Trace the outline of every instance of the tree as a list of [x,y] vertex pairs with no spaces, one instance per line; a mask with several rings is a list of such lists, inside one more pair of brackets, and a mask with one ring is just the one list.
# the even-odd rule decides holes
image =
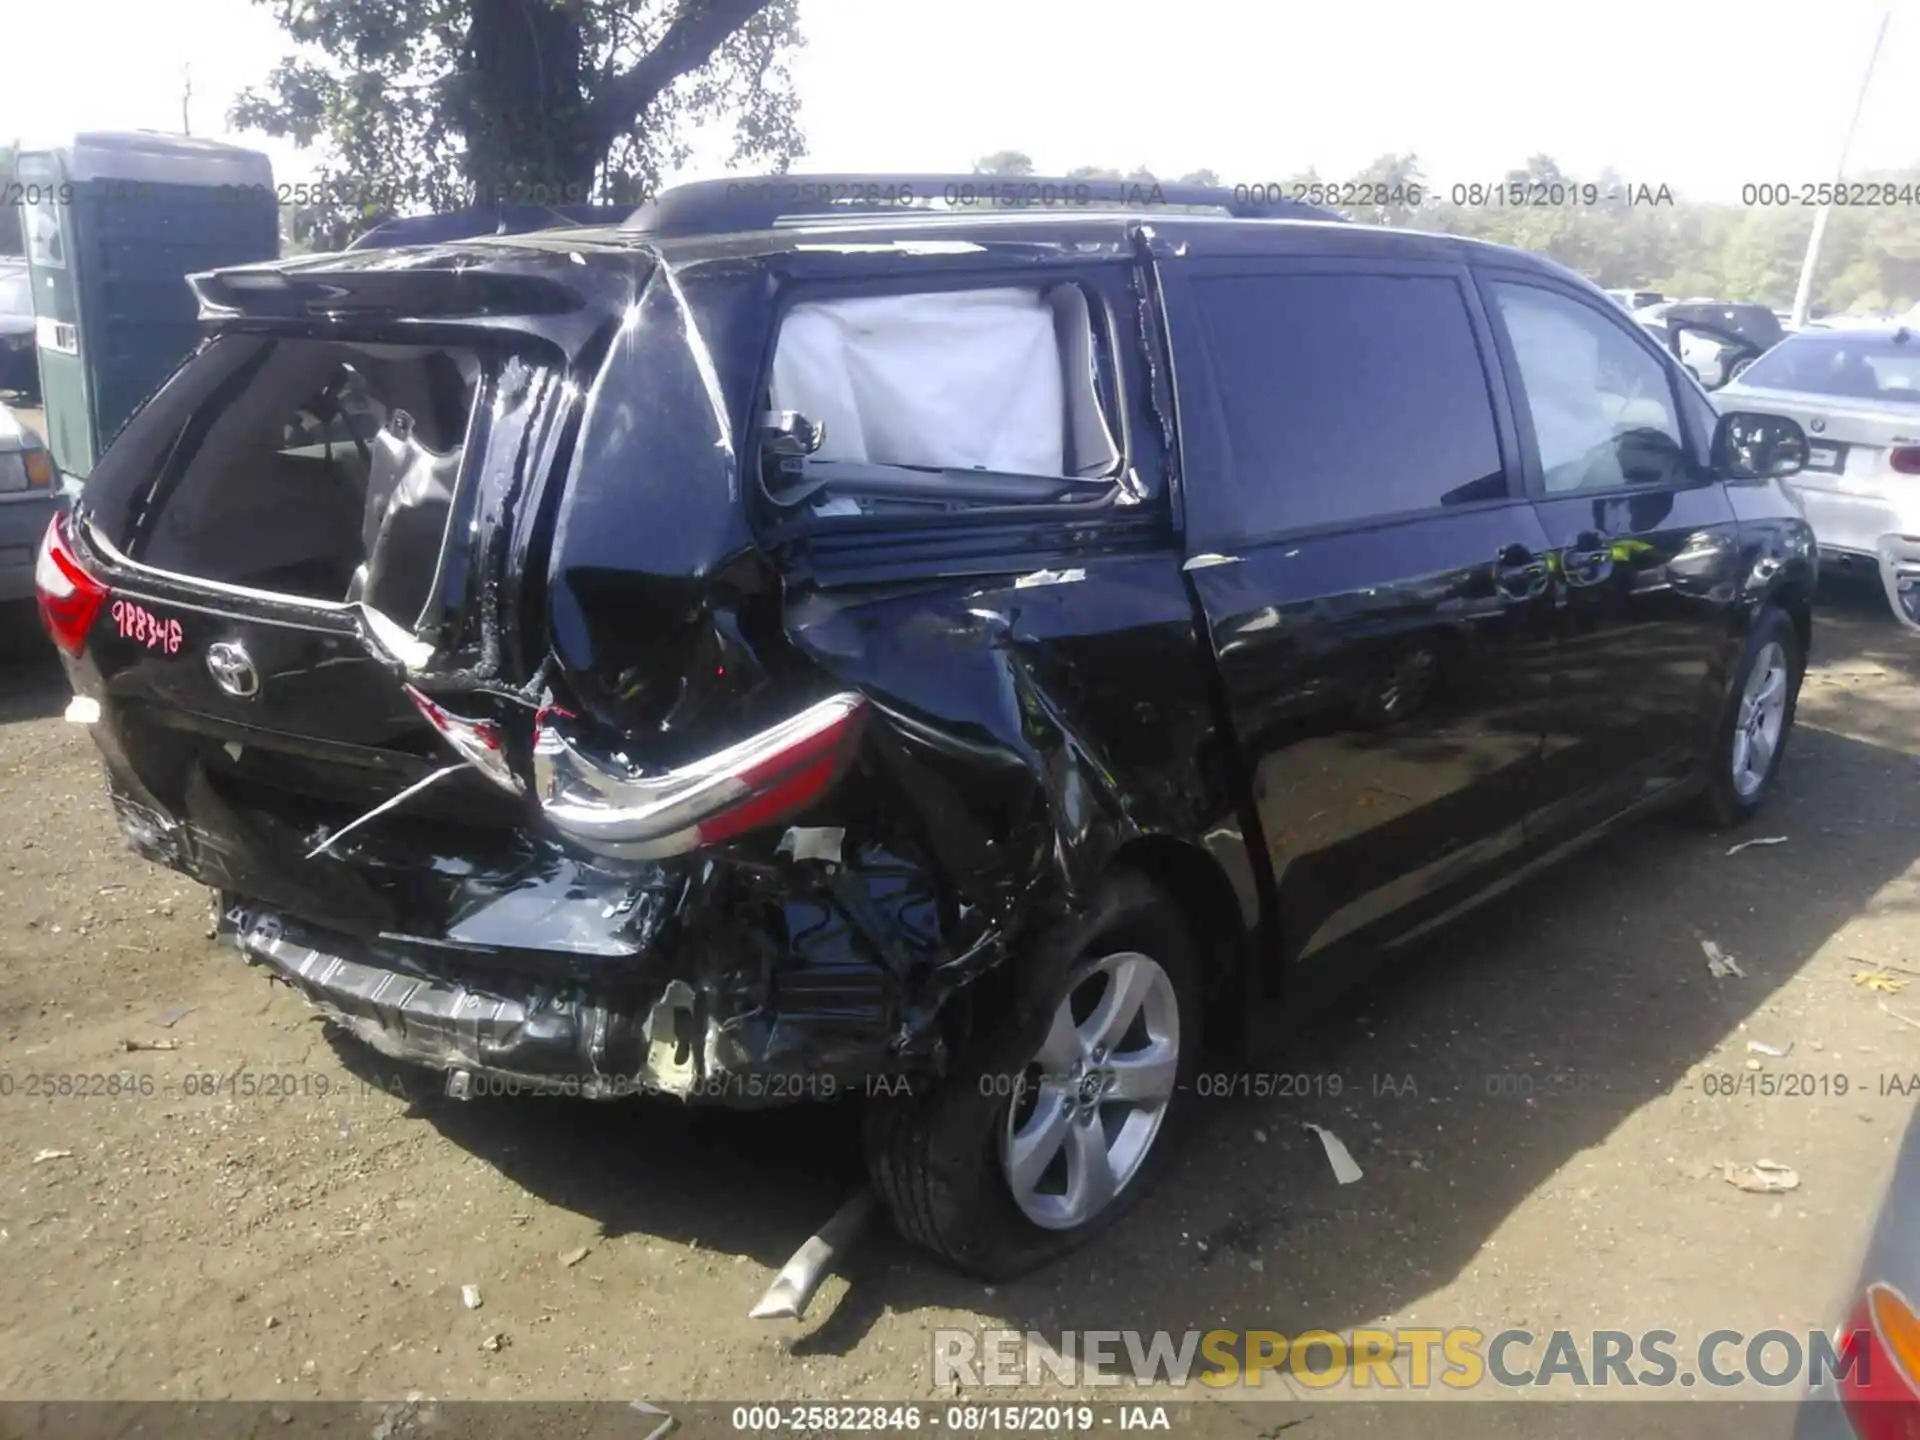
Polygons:
[[451,210],[477,203],[636,203],[690,155],[688,135],[700,122],[731,116],[734,160],[783,170],[804,150],[786,58],[798,44],[795,0],[254,0],[270,7],[299,49],[231,107],[230,123],[310,145],[323,142],[340,171],[324,183],[318,208],[360,223],[415,209]]
[[1014,177],[1025,177],[1034,175],[1034,164],[1030,157],[1023,152],[1011,150],[1003,150],[981,158],[974,163],[974,173],[978,174]]
[[1182,174],[1179,179],[1178,183],[1218,188],[1222,184],[1217,172],[1209,168],[1202,168]]
[[1416,155],[1410,152],[1403,154],[1382,154],[1352,179],[1362,200],[1371,197],[1370,203],[1355,205],[1355,218],[1379,225],[1410,224],[1415,213],[1415,198],[1424,196],[1425,179]]

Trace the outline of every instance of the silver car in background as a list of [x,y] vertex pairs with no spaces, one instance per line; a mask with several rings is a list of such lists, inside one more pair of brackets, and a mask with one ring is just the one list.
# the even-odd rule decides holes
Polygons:
[[1920,332],[1910,325],[1803,329],[1769,350],[1714,396],[1717,407],[1781,415],[1799,422],[1808,437],[1809,455],[1803,471],[1783,484],[1801,503],[1824,558],[1840,568],[1870,568],[1878,573],[1897,618],[1908,627],[1920,631]]
[[0,603],[35,596],[34,572],[39,545],[55,512],[66,503],[48,452],[39,435],[8,407],[0,403]]
[[24,259],[0,256],[0,392],[11,392],[32,403],[38,403],[39,383],[35,343],[36,325],[28,272]]

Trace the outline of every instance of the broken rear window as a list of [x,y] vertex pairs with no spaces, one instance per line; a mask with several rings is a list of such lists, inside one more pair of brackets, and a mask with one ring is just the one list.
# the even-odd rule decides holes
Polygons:
[[147,473],[132,530],[120,543],[133,559],[156,568],[259,590],[332,601],[366,601],[406,626],[418,620],[438,564],[479,388],[481,365],[473,351],[443,347],[235,335],[214,340],[193,362],[211,383],[171,388],[155,401],[172,411],[127,437]]
[[762,438],[762,471],[769,497],[781,506],[823,517],[1106,496],[1124,463],[1111,417],[1116,393],[1107,334],[1081,286],[1070,282],[1041,287],[1002,287],[805,300],[786,311],[776,345]]

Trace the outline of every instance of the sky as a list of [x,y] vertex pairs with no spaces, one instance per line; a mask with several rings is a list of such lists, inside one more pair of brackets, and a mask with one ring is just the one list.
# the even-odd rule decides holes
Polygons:
[[[810,152],[798,170],[964,172],[977,157],[1008,148],[1028,152],[1043,175],[1090,163],[1171,175],[1207,166],[1229,184],[1283,180],[1312,166],[1329,179],[1352,174],[1382,152],[1416,152],[1430,184],[1491,181],[1540,152],[1577,177],[1611,166],[1632,184],[1665,185],[1692,199],[1737,200],[1742,184],[1831,179],[1881,14],[1894,12],[1861,115],[1846,173],[1920,163],[1920,4],[1913,0],[1447,0],[1179,0],[800,0],[805,47],[792,60]],[[279,141],[228,132],[224,113],[237,91],[262,79],[289,48],[266,7],[247,0],[62,0],[22,7],[8,25],[18,57],[0,94],[0,139],[42,140],[83,129],[181,129],[182,86],[190,73],[192,133],[266,149],[280,181],[307,178],[320,158]],[[684,179],[724,173],[726,136],[705,134]]]

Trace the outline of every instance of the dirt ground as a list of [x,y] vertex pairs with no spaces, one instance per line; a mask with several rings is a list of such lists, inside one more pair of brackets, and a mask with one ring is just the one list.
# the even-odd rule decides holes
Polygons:
[[[1439,1326],[1800,1331],[1832,1325],[1914,1099],[1883,1092],[1883,1077],[1920,1071],[1920,1035],[1881,1007],[1920,1017],[1920,652],[1870,592],[1837,588],[1823,598],[1814,658],[1778,794],[1749,837],[1788,837],[1729,856],[1729,840],[1660,820],[1621,835],[1440,937],[1319,1026],[1308,1048],[1271,1068],[1342,1076],[1341,1098],[1211,1100],[1168,1180],[1095,1248],[1021,1282],[990,1289],[958,1278],[879,1232],[798,1322],[750,1321],[747,1307],[857,1174],[852,1128],[838,1111],[751,1116],[545,1099],[456,1101],[391,1093],[369,1058],[207,936],[205,892],[121,848],[86,733],[61,721],[65,682],[22,612],[9,614],[0,687],[0,1395],[51,1399],[400,1397],[934,1399],[929,1327],[1105,1328]],[[1712,1095],[1708,1073],[1749,1076],[1749,1064],[1821,1078],[1814,1096]],[[1742,1193],[1707,1167],[1763,1158],[1793,1166],[1802,1185],[1783,1196]],[[26,1094],[30,1077],[123,1076],[120,1094]],[[1339,1133],[1366,1174],[1342,1188],[1304,1120]],[[1737,957],[1745,978],[1709,977],[1702,937]],[[1905,994],[1864,989],[1854,972],[1884,965]],[[1748,1040],[1795,1047],[1785,1060],[1750,1054]]]

